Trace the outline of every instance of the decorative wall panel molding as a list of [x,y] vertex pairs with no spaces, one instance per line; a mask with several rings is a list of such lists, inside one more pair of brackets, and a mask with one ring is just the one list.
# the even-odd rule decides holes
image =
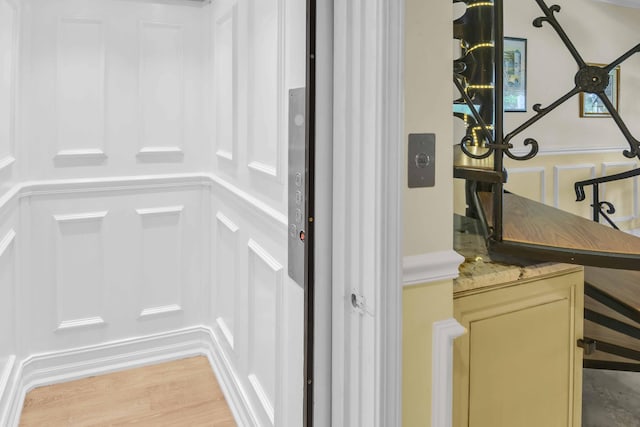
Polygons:
[[237,124],[238,84],[237,80],[238,70],[238,45],[237,38],[238,16],[237,5],[233,4],[230,9],[214,19],[213,38],[213,76],[214,82],[213,103],[215,123],[215,128],[213,134],[217,157],[231,161],[236,161],[237,139]]
[[431,406],[432,410],[431,425],[441,427],[452,427],[453,399],[453,343],[454,339],[466,333],[466,329],[453,318],[433,323],[432,329],[432,373],[433,377],[431,394],[432,398]]
[[14,159],[15,119],[17,78],[18,40],[18,7],[14,0],[0,0],[0,171],[12,164]]
[[172,206],[136,209],[137,213],[142,219],[140,279],[141,289],[140,297],[143,309],[140,313],[140,318],[165,314],[173,314],[181,311],[183,279],[182,274],[183,263],[182,254],[182,242],[184,234],[182,215],[185,206]]
[[108,211],[53,215],[56,223],[54,254],[50,254],[55,261],[55,278],[56,314],[58,325],[56,330],[60,331],[104,324],[102,317],[105,291],[105,269],[103,225],[104,218],[108,215]]
[[[15,313],[16,271],[17,256],[16,252],[16,230],[10,229],[4,236],[0,235],[1,238],[0,243],[0,362],[11,354],[15,352],[16,342],[16,328]],[[2,395],[3,387],[2,377],[0,377],[0,399]],[[1,374],[2,365],[0,363],[0,374]]]
[[59,326],[57,327],[56,332],[63,331],[69,329],[83,328],[88,327],[105,325],[105,320],[101,317],[97,316],[88,318],[80,319],[69,320],[60,322]]
[[561,195],[571,191],[574,183],[581,180],[595,177],[596,164],[575,164],[571,165],[554,166],[554,207],[585,217],[590,216],[590,212],[588,204],[584,204],[580,205],[574,202],[570,203]]
[[103,20],[78,17],[64,17],[58,21],[56,99],[58,134],[58,139],[56,159],[69,158],[85,159],[105,157],[106,96],[105,76],[106,68],[105,26]]
[[285,4],[284,0],[250,0],[249,25],[251,37],[249,53],[249,81],[248,92],[250,96],[249,108],[248,165],[249,169],[271,177],[282,179],[282,158],[284,141],[286,141],[284,127],[285,110],[284,65],[284,46]]
[[3,238],[0,242],[0,258],[3,257],[13,243],[16,236],[16,234],[15,230],[11,229]]
[[[630,162],[621,155],[620,150],[604,149],[602,150],[589,150],[585,153],[580,153],[558,150],[540,153],[535,159],[530,160],[532,167],[522,168],[509,161],[506,169],[510,179],[505,188],[515,193],[552,206],[557,206],[590,219],[592,215],[590,207],[592,195],[590,189],[587,193],[587,201],[577,202],[574,185],[577,181],[635,169],[635,163]],[[624,230],[637,228],[639,188],[635,179],[600,185],[600,200],[611,200],[616,208],[615,223]],[[544,198],[539,201],[544,187]]]
[[272,425],[275,425],[274,409],[278,403],[281,385],[277,380],[281,375],[282,369],[281,364],[282,356],[281,351],[282,339],[281,332],[282,294],[283,266],[268,252],[251,238],[248,243],[249,255],[248,265],[249,279],[248,295],[249,317],[249,347],[247,352],[249,356],[249,381],[258,400]]
[[239,303],[239,287],[237,274],[237,264],[239,244],[238,239],[239,227],[220,211],[216,215],[216,232],[214,236],[215,253],[214,266],[214,281],[215,291],[212,305],[216,321],[228,343],[230,348],[234,349],[235,326],[237,322],[236,317],[240,311]]
[[[614,204],[616,210],[615,215],[610,216],[614,223],[620,223],[633,220],[638,218],[638,177],[610,183],[605,183],[601,185],[601,199]],[[635,169],[639,166],[634,162],[603,162],[601,166],[602,171],[601,176],[606,176]]]
[[[546,198],[546,176],[544,167],[519,167],[517,168],[509,168],[508,171],[509,180],[506,186],[507,190],[513,186],[515,188],[526,188],[530,191],[516,192],[520,195],[545,204]],[[531,183],[536,181],[540,184],[536,188],[531,186]]]
[[10,413],[10,409],[14,400],[16,400],[16,396],[19,392],[15,386],[15,372],[17,359],[15,355],[12,355],[0,360],[0,425],[7,426],[11,425],[9,421]]
[[184,29],[182,25],[166,23],[142,21],[139,28],[140,34],[139,96],[140,102],[140,131],[141,147],[139,155],[175,155],[183,147],[185,127],[185,84],[184,71],[185,50]]
[[80,192],[103,192],[123,190],[139,191],[166,188],[182,188],[186,187],[203,188],[211,187],[217,193],[220,189],[251,209],[250,212],[258,214],[268,219],[276,226],[285,232],[288,221],[286,215],[225,179],[215,174],[196,173],[178,174],[123,176],[33,181],[19,182],[0,196],[0,213],[8,205],[17,199],[32,196],[39,196],[69,194]]
[[14,163],[16,159],[12,156],[7,156],[1,159],[0,160],[0,172],[4,169],[9,167]]
[[180,305],[175,304],[170,305],[144,309],[140,314],[141,318],[160,315],[170,314],[183,311]]

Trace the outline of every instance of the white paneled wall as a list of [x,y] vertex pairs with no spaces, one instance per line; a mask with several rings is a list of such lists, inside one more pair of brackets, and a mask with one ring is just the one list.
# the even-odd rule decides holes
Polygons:
[[30,306],[30,311],[20,313],[28,340],[23,341],[25,355],[128,338],[201,324],[201,304],[199,296],[205,292],[202,271],[201,235],[206,226],[203,221],[202,186],[176,188],[169,190],[143,189],[131,186],[126,191],[104,188],[99,192],[89,190],[78,193],[41,193],[22,200],[29,213],[29,263],[39,268],[30,269],[28,282],[22,291],[23,304]]
[[303,289],[289,278],[287,272],[286,166],[287,144],[288,90],[305,85],[305,2],[290,0],[220,0],[212,3],[208,50],[210,77],[207,81],[211,96],[207,103],[213,150],[212,157],[215,174],[211,195],[212,289],[211,323],[214,333],[234,371],[260,425],[299,426],[303,411],[299,400],[303,390]]
[[145,1],[105,2],[101,0],[29,0],[32,5],[25,31],[30,44],[26,56],[25,78],[30,83],[25,89],[24,115],[40,125],[26,127],[24,135],[30,176],[39,179],[125,175],[149,173],[191,172],[205,168],[202,120],[204,100],[203,81],[205,26],[205,7],[204,3],[191,1],[157,2]]
[[[16,423],[25,391],[36,386],[199,353],[208,354],[240,425],[299,426],[302,418],[303,366],[303,289],[288,277],[286,199],[288,90],[305,85],[305,2],[300,0],[141,1],[67,0],[0,0],[0,191],[0,224],[0,426]],[[17,156],[22,159],[19,178],[12,164]]]
[[20,8],[20,0],[0,0],[0,191],[5,191],[12,183],[15,177],[14,164],[16,157],[16,107],[17,103],[18,67],[19,26]]

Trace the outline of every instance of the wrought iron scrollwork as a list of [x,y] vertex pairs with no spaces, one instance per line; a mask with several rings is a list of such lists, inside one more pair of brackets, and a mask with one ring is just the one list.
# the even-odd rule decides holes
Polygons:
[[618,181],[640,176],[640,168],[624,172],[581,181],[575,183],[574,188],[576,195],[576,201],[580,202],[586,200],[586,196],[585,187],[590,186],[592,187],[593,202],[590,206],[592,207],[592,217],[595,222],[599,222],[601,217],[605,219],[614,229],[619,229],[610,216],[616,212],[615,207],[611,202],[600,200],[600,196],[599,185],[604,183]]
[[[583,93],[595,94],[603,103],[629,145],[629,149],[622,152],[627,158],[640,157],[640,141],[635,138],[605,92],[609,83],[609,72],[633,55],[640,52],[640,44],[633,47],[609,64],[604,66],[591,65],[586,63],[562,27],[556,16],[562,9],[559,5],[548,6],[544,0],[535,0],[544,15],[533,20],[534,27],[541,28],[546,22],[553,28],[579,67],[574,77],[575,87],[544,108],[540,103],[533,106],[534,115],[508,134],[504,135],[504,129],[493,128],[493,117],[488,112],[488,99],[486,95],[475,97],[478,102],[474,103],[474,96],[469,94],[469,88],[474,88],[473,78],[478,76],[477,70],[487,66],[477,61],[489,61],[502,56],[487,53],[481,55],[474,51],[474,55],[465,55],[454,63],[454,81],[461,97],[456,103],[465,104],[473,120],[474,129],[478,127],[483,138],[479,141],[468,133],[459,144],[466,155],[475,159],[487,158],[498,151],[515,160],[528,160],[536,156],[539,150],[539,144],[536,139],[529,137],[524,139],[524,145],[529,148],[529,152],[523,155],[514,154],[512,141],[517,136],[574,96]],[[453,0],[455,2],[464,2],[467,6],[468,12],[454,23],[454,34],[461,39],[463,44],[468,42],[463,37],[471,38],[471,46],[481,46],[475,50],[495,48],[495,44],[486,40],[488,34],[493,34],[486,26],[495,24],[492,19],[488,22],[475,22],[475,26],[469,25],[471,20],[485,17],[474,15],[483,7],[493,7],[493,2]],[[476,85],[486,89],[494,83],[485,72],[480,76],[484,80]],[[482,146],[484,151],[480,154],[471,152],[467,146],[472,143],[477,146]],[[493,97],[502,97],[503,88],[491,86]],[[468,27],[464,30],[455,31],[464,24]],[[502,22],[495,22],[496,25],[502,29]],[[477,39],[484,36],[483,40]]]

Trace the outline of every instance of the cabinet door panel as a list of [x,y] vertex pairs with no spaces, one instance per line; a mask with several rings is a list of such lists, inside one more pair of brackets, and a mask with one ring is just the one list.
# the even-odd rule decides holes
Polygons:
[[568,363],[571,359],[569,343],[570,331],[568,298],[550,303],[478,321],[472,322],[470,332],[470,425],[489,426],[551,427],[568,425],[569,384],[571,368]]
[[466,293],[454,294],[454,316],[470,332],[454,342],[454,402],[453,425],[459,427],[575,427],[581,426],[581,395],[582,349],[577,347],[577,340],[583,336],[583,273],[574,266],[568,272],[524,280],[513,283],[497,284],[492,288],[481,288]]

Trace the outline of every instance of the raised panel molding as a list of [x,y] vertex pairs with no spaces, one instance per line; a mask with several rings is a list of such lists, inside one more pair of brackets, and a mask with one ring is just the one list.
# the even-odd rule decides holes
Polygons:
[[91,317],[83,319],[79,319],[64,321],[60,322],[59,326],[57,327],[56,331],[60,331],[70,329],[81,328],[102,325],[106,323],[102,317],[97,316],[95,317]]
[[14,163],[15,117],[17,77],[18,27],[18,9],[14,1],[0,0],[0,171]]
[[280,364],[282,350],[281,321],[283,304],[282,277],[283,267],[276,259],[254,240],[250,239],[248,243],[249,253],[248,265],[249,279],[248,294],[249,316],[249,373],[248,378],[254,392],[270,422],[274,426],[276,420],[274,410],[280,398],[281,386],[275,379],[281,378],[282,368]]
[[53,215],[57,227],[55,249],[55,262],[57,331],[68,330],[103,325],[105,322],[99,314],[103,311],[104,279],[105,260],[104,256],[103,231],[102,226],[104,218],[108,215],[108,211]]
[[[512,181],[514,177],[519,177],[520,179],[530,180],[537,180],[539,184],[537,197],[530,197],[534,200],[544,203],[546,202],[546,176],[544,167],[524,167],[520,168],[509,168],[508,171],[509,183],[506,187],[511,188],[510,185],[514,185]],[[533,194],[528,194],[526,190],[522,191],[519,189],[524,187],[518,187],[518,190],[515,190],[520,196],[527,197],[533,196]]]
[[281,0],[251,0],[250,5],[250,23],[251,33],[249,77],[250,110],[249,117],[251,129],[248,140],[248,169],[282,181],[282,159],[285,130],[284,132],[285,114],[284,64],[285,58],[284,48],[285,20],[285,2]]
[[140,268],[140,300],[142,309],[139,315],[139,320],[157,316],[174,314],[182,312],[181,304],[182,296],[182,270],[183,266],[182,253],[182,246],[183,228],[181,214],[184,209],[183,205],[136,209],[136,213],[141,217]]
[[215,285],[216,291],[213,303],[215,320],[232,350],[233,350],[236,321],[235,317],[238,312],[238,301],[237,266],[236,261],[238,257],[238,235],[239,227],[220,211],[216,215],[217,225],[215,239],[216,250],[215,255]]
[[57,102],[58,150],[54,160],[74,159],[80,161],[100,160],[105,158],[106,120],[106,85],[105,81],[106,59],[105,33],[103,20],[78,17],[64,17],[58,21],[56,98]]
[[1,159],[0,160],[0,171],[10,166],[15,162],[15,158],[12,156],[7,156]]
[[[601,200],[607,201],[613,203],[616,208],[616,216],[611,216],[612,221],[619,223],[632,220],[638,217],[638,177],[634,177],[633,179],[601,184]],[[628,171],[636,168],[637,164],[633,162],[602,162],[602,176]],[[618,187],[618,192],[622,192],[621,196],[625,199],[631,195],[631,201],[625,200],[620,201],[610,194],[614,192],[614,187]],[[627,206],[630,210],[627,215],[621,215],[621,209]],[[631,191],[620,190],[620,186],[631,186]]]
[[[592,195],[587,195],[587,198],[591,198],[591,202],[586,200],[580,204],[575,202],[575,193],[572,193],[574,186],[574,182],[581,180],[595,178],[596,169],[595,164],[585,163],[586,164],[564,165],[558,165],[554,166],[554,207],[585,217],[589,218],[590,206],[592,202]],[[566,201],[571,200],[571,205]]]
[[0,258],[2,258],[5,254],[5,253],[15,240],[16,234],[15,230],[11,229],[3,238],[0,242]]
[[140,123],[140,136],[141,146],[138,156],[141,160],[158,161],[165,161],[173,159],[178,155],[181,160],[183,152],[185,125],[185,119],[184,34],[184,26],[175,24],[141,21],[139,25],[140,38],[139,79]]
[[[15,299],[16,285],[16,256],[15,241],[16,233],[12,228],[0,241],[0,370],[2,367],[2,359],[15,351],[16,324],[15,319],[15,311],[16,303]],[[2,399],[2,394],[4,386],[0,377],[0,402]]]
[[214,25],[213,56],[214,90],[213,96],[215,125],[215,138],[214,143],[217,148],[216,155],[220,158],[235,162],[237,147],[237,118],[238,92],[237,83],[238,65],[237,52],[238,48],[237,37],[237,6],[235,3],[226,13],[215,19]]
[[174,313],[182,311],[182,307],[176,304],[170,305],[151,308],[144,309],[140,314],[140,318],[152,316],[162,315]]

